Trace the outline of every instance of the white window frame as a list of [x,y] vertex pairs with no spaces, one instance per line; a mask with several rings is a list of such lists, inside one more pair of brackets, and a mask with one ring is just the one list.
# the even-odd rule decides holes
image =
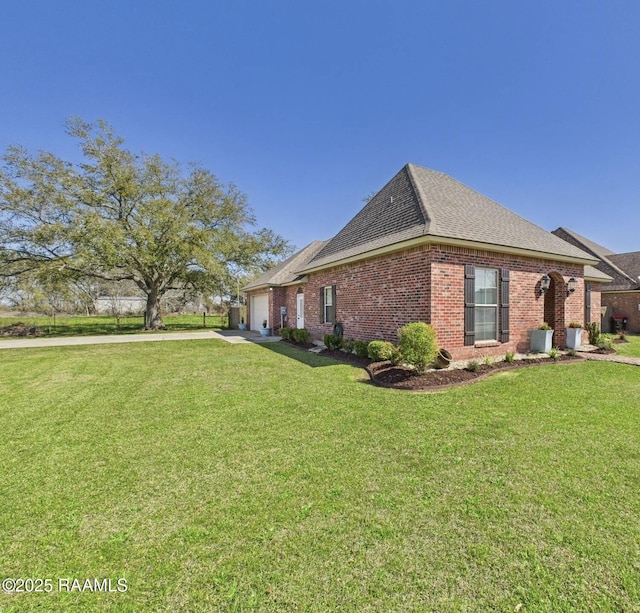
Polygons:
[[324,296],[323,305],[323,323],[332,323],[331,319],[328,315],[328,308],[334,307],[333,302],[333,286],[325,286],[323,289],[323,298]]
[[[490,341],[497,341],[499,332],[498,324],[499,302],[499,270],[491,268],[482,268],[476,267],[475,272],[475,285],[474,292],[475,314],[475,342]],[[486,302],[486,295],[484,302],[479,300],[478,290],[486,292],[491,290],[495,290],[495,302]],[[479,287],[479,282],[484,282],[487,273],[492,273],[495,284],[494,286],[484,285]],[[489,319],[485,319],[484,314],[493,312],[492,323]],[[488,322],[493,324],[492,330],[488,334],[487,329]]]

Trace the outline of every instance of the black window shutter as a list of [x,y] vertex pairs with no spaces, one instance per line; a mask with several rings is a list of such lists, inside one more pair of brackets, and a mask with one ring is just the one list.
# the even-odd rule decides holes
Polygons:
[[331,323],[336,323],[337,319],[337,314],[336,285],[332,285],[332,298],[331,319]]
[[464,298],[464,346],[474,345],[475,331],[475,267],[472,265],[465,265]]
[[320,319],[320,323],[325,323],[325,313],[324,292],[324,287],[321,287],[320,290],[320,316],[319,314]]
[[586,282],[585,287],[585,325],[591,322],[591,284]]
[[510,317],[509,304],[509,269],[501,269],[501,282],[500,305],[500,342],[508,342],[510,337],[510,326],[509,321]]

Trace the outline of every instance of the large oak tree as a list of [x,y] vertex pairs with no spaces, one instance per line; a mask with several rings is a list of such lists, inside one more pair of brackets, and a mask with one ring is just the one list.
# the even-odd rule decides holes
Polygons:
[[212,173],[198,165],[189,166],[186,172],[176,161],[166,161],[157,155],[135,154],[125,148],[123,141],[104,120],[93,125],[75,117],[67,122],[67,132],[80,143],[82,154],[80,163],[70,163],[49,152],[30,153],[21,147],[8,147],[0,172],[0,276],[33,275],[46,279],[77,279],[91,277],[113,281],[132,280],[147,295],[146,326],[150,330],[163,327],[159,306],[161,297],[170,289],[193,289],[212,292],[229,278],[230,272],[263,270],[291,250],[284,239],[267,229],[254,230],[255,220],[244,195],[233,185],[222,185]]

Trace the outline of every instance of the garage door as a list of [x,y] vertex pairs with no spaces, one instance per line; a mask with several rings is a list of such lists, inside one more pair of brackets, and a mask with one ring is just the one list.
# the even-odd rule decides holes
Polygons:
[[[251,313],[250,330],[258,330],[262,329],[264,320],[269,320],[268,311],[269,298],[268,294],[262,294],[262,295],[251,296],[251,300],[250,309]],[[270,323],[267,324],[269,327]]]

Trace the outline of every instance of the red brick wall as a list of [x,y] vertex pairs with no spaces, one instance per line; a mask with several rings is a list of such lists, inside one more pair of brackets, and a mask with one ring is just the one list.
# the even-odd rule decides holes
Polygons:
[[251,322],[251,301],[250,296],[255,295],[269,293],[269,316],[268,325],[276,335],[281,323],[281,317],[280,310],[281,306],[286,306],[288,321],[284,324],[290,327],[296,327],[296,296],[298,289],[302,286],[298,286],[278,287],[274,287],[267,290],[264,289],[247,292],[247,322]]
[[[419,320],[430,323],[436,328],[440,346],[450,351],[455,359],[464,359],[475,356],[503,354],[507,351],[527,351],[529,346],[528,332],[544,321],[544,296],[538,291],[541,275],[554,273],[557,288],[554,312],[555,333],[554,344],[562,347],[564,343],[564,327],[571,321],[584,322],[584,299],[583,266],[565,264],[456,247],[431,245],[371,259],[311,274],[305,287],[305,324],[314,338],[320,339],[332,329],[332,324],[321,324],[320,301],[320,288],[335,284],[337,288],[337,319],[343,323],[345,336],[362,340],[383,339],[397,342],[397,329],[406,323]],[[501,269],[506,267],[510,272],[510,342],[493,346],[464,347],[464,268],[465,264]],[[571,276],[578,280],[576,292],[568,296],[566,292],[566,283]]]
[[604,330],[611,330],[611,324],[610,319],[612,315],[622,314],[627,316],[628,320],[627,327],[627,331],[633,333],[640,333],[640,312],[637,307],[640,303],[640,292],[637,291],[633,292],[602,293],[602,306],[607,306],[606,319],[602,324]]

